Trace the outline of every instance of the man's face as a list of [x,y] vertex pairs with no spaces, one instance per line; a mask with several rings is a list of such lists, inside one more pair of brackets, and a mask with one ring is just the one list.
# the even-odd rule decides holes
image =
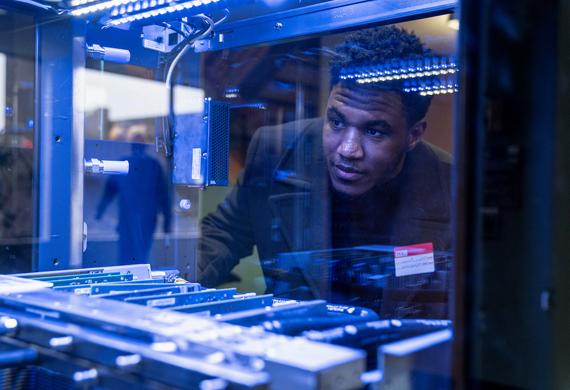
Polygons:
[[385,183],[400,172],[407,152],[415,147],[425,129],[425,122],[421,121],[410,127],[406,120],[404,108],[399,93],[391,91],[381,91],[350,88],[338,83],[332,90],[329,96],[323,134],[323,145],[329,173],[333,186],[337,191],[353,196],[362,195],[377,185]]

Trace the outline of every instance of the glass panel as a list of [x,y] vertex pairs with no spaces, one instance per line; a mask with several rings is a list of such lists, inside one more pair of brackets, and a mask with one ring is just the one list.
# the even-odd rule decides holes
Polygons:
[[[230,175],[232,188],[209,189],[202,196],[201,210],[203,215],[198,268],[201,282],[207,286],[236,287],[241,291],[271,292],[279,297],[297,299],[325,299],[332,302],[368,307],[389,318],[449,318],[448,293],[452,283],[452,253],[450,180],[452,144],[453,94],[456,90],[454,57],[456,44],[456,32],[450,14],[396,25],[299,40],[292,42],[204,54],[202,58],[206,95],[231,103],[231,134]],[[429,64],[430,70],[418,69]]]
[[[255,2],[255,7],[238,7],[230,16],[220,7],[208,15],[196,13],[164,22],[166,13],[214,5],[216,1],[105,3],[101,1],[41,2],[20,5],[29,12],[67,6],[95,12],[89,21],[67,17],[39,23],[14,13],[0,15],[7,32],[0,37],[0,162],[1,272],[41,271],[23,276],[54,288],[23,296],[22,301],[0,294],[0,308],[16,306],[10,313],[20,320],[50,307],[49,326],[62,327],[81,339],[83,330],[98,333],[87,341],[117,356],[101,374],[123,376],[115,366],[125,359],[135,365],[148,355],[133,355],[133,342],[166,370],[174,366],[169,358],[177,358],[176,376],[157,374],[154,364],[120,380],[171,386],[180,372],[201,379],[196,387],[264,387],[266,370],[277,387],[289,388],[297,380],[281,373],[301,371],[309,383],[319,383],[330,371],[349,372],[344,387],[353,388],[404,375],[412,388],[450,388],[453,251],[451,187],[453,100],[457,89],[453,16],[443,15],[391,25],[361,26],[347,21],[349,8],[317,6],[320,0]],[[304,30],[276,42],[270,34],[264,44],[208,51],[225,39],[214,23],[232,22],[240,32],[240,23],[275,12],[302,17],[302,7],[344,19],[333,31]],[[310,372],[294,340],[272,334],[306,337],[311,354],[327,369]],[[277,363],[285,370],[267,370],[273,344],[292,360]],[[140,15],[119,28],[100,26],[139,11]],[[256,326],[255,330],[231,329],[241,336],[230,340],[224,332],[226,325]],[[429,333],[420,345],[391,343]],[[204,342],[202,329],[214,329],[215,342]],[[289,23],[271,23],[271,32],[287,30]],[[182,372],[188,356],[201,362]],[[353,2],[360,12],[373,2]],[[46,324],[33,320],[31,327],[44,331]],[[198,313],[207,318],[187,317],[180,313]],[[20,45],[23,30],[28,45]],[[26,313],[29,304],[41,308]],[[49,343],[66,343],[59,336]],[[350,350],[319,342],[349,346]],[[202,38],[192,47],[192,37]],[[107,336],[111,344],[100,343]]]
[[35,40],[33,24],[33,18],[15,13],[9,14],[0,8],[0,273],[24,272],[32,270],[32,242],[34,222],[33,213],[34,131],[35,127],[34,82]]
[[568,38],[563,35],[568,4],[501,1],[462,1],[464,93],[459,111],[454,108],[458,68],[455,62],[457,19],[448,13],[459,4],[451,0],[249,0],[0,0],[0,362],[0,381],[8,387],[41,387],[44,382],[107,388],[306,388],[385,388],[446,389],[454,387],[570,388],[567,370],[568,280],[568,137],[567,99]]
[[[198,190],[185,187],[177,188],[172,184],[171,150],[167,157],[164,149],[155,145],[155,141],[163,140],[171,126],[169,115],[169,89],[164,81],[154,80],[160,75],[156,69],[130,65],[120,65],[90,60],[85,75],[86,100],[85,109],[85,160],[127,161],[129,166],[128,174],[106,176],[89,174],[85,178],[84,215],[89,231],[89,240],[83,260],[83,267],[107,265],[150,263],[155,268],[176,266],[192,275],[193,261],[187,255],[192,252],[198,229],[197,210]],[[174,113],[180,117],[201,117],[204,109],[204,93],[202,89],[188,85],[179,85],[174,89]],[[181,262],[177,261],[181,250],[183,254]],[[187,84],[189,80],[178,80]]]
[[[262,323],[267,330],[286,333],[309,328],[303,335],[368,350],[367,369],[380,369],[388,386],[406,378],[409,388],[451,388],[451,332],[454,254],[453,250],[451,184],[454,95],[457,89],[455,56],[457,33],[450,14],[420,20],[301,39],[289,42],[208,53],[202,56],[206,96],[229,102],[231,108],[230,188],[210,188],[201,195],[201,234],[198,246],[198,281],[207,287],[235,288],[242,292],[272,293],[276,299],[301,301],[321,299],[329,302],[329,310],[339,310],[339,318],[333,319],[310,311],[300,316]],[[400,340],[430,332],[429,336],[413,340],[423,346],[417,349],[406,343],[387,347],[391,326],[395,326]],[[360,313],[361,321],[343,329],[342,312]],[[379,318],[394,322],[373,321]]]

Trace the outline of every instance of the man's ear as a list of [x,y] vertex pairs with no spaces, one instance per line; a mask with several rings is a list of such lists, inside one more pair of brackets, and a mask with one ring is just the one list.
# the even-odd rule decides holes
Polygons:
[[414,149],[419,141],[421,141],[422,137],[426,130],[427,124],[425,120],[420,120],[413,125],[409,130],[408,139],[408,146],[407,151],[410,151]]

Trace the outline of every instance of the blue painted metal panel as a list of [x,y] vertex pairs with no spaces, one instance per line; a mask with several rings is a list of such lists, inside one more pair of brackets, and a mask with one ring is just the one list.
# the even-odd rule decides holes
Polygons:
[[254,18],[221,25],[216,31],[217,36],[212,40],[197,42],[196,51],[210,51],[242,46],[267,43],[279,40],[330,32],[384,22],[394,23],[399,21],[428,16],[451,11],[458,5],[456,0],[361,0],[333,0],[313,5]]
[[37,221],[38,249],[34,263],[34,269],[40,271],[61,269],[80,266],[82,253],[83,213],[83,111],[81,102],[83,98],[83,83],[81,77],[85,62],[84,21],[70,18],[60,18],[49,20],[37,20],[37,53],[36,58],[37,86],[37,115],[38,131],[36,137],[37,152],[36,161],[36,168],[38,190]]

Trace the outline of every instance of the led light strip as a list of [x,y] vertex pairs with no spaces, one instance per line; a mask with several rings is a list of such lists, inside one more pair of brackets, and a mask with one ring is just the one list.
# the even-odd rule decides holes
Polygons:
[[428,77],[442,75],[448,75],[456,73],[458,69],[438,69],[440,70],[423,71],[408,73],[398,73],[394,72],[394,74],[370,77],[357,77],[356,82],[360,84],[375,83],[388,81],[395,80],[417,78]]
[[394,80],[419,78],[446,75],[452,75],[458,71],[457,66],[452,58],[440,57],[436,57],[432,58],[426,58],[422,60],[394,61],[393,63],[376,66],[363,67],[359,69],[345,70],[341,70],[340,79],[345,80],[354,80],[360,84],[384,82]]
[[454,83],[452,84],[442,84],[430,86],[428,85],[422,85],[415,87],[408,88],[404,88],[404,92],[413,93],[418,92],[422,96],[429,96],[443,94],[449,94],[458,92],[458,84]]
[[459,91],[458,88],[452,88],[448,89],[438,89],[427,91],[423,91],[419,93],[422,96],[429,96],[443,94],[449,94],[456,93]]
[[113,8],[110,14],[112,17],[117,16],[148,9],[149,8],[154,8],[158,6],[162,6],[167,3],[171,3],[173,0],[140,0],[135,3],[126,5],[124,4],[119,7]]
[[[145,19],[151,17],[184,10],[190,8],[217,2],[221,0],[190,0],[182,3],[178,3],[162,7],[173,2],[175,0],[110,0],[73,9],[70,13],[75,16],[80,16],[112,9],[111,16],[117,16],[121,14],[126,14],[150,8],[161,7],[145,12],[131,15],[110,21],[108,24],[117,25],[126,23],[137,20]],[[72,0],[79,5],[89,4],[96,0]]]
[[[111,20],[106,24],[113,25],[119,25],[163,15],[181,11],[192,8],[217,2],[221,0],[191,0],[181,3],[179,3],[160,8],[155,9],[148,11],[126,16]],[[132,11],[137,11],[135,4]],[[129,6],[124,10],[128,13]],[[156,0],[157,3],[162,0]],[[149,3],[154,0],[150,0]],[[120,13],[120,9],[117,13]]]
[[[140,0],[110,0],[112,1],[107,1],[83,7],[78,8],[71,11],[71,15],[78,16],[84,15],[101,11],[125,4],[134,3]],[[79,0],[84,1],[86,0]]]

